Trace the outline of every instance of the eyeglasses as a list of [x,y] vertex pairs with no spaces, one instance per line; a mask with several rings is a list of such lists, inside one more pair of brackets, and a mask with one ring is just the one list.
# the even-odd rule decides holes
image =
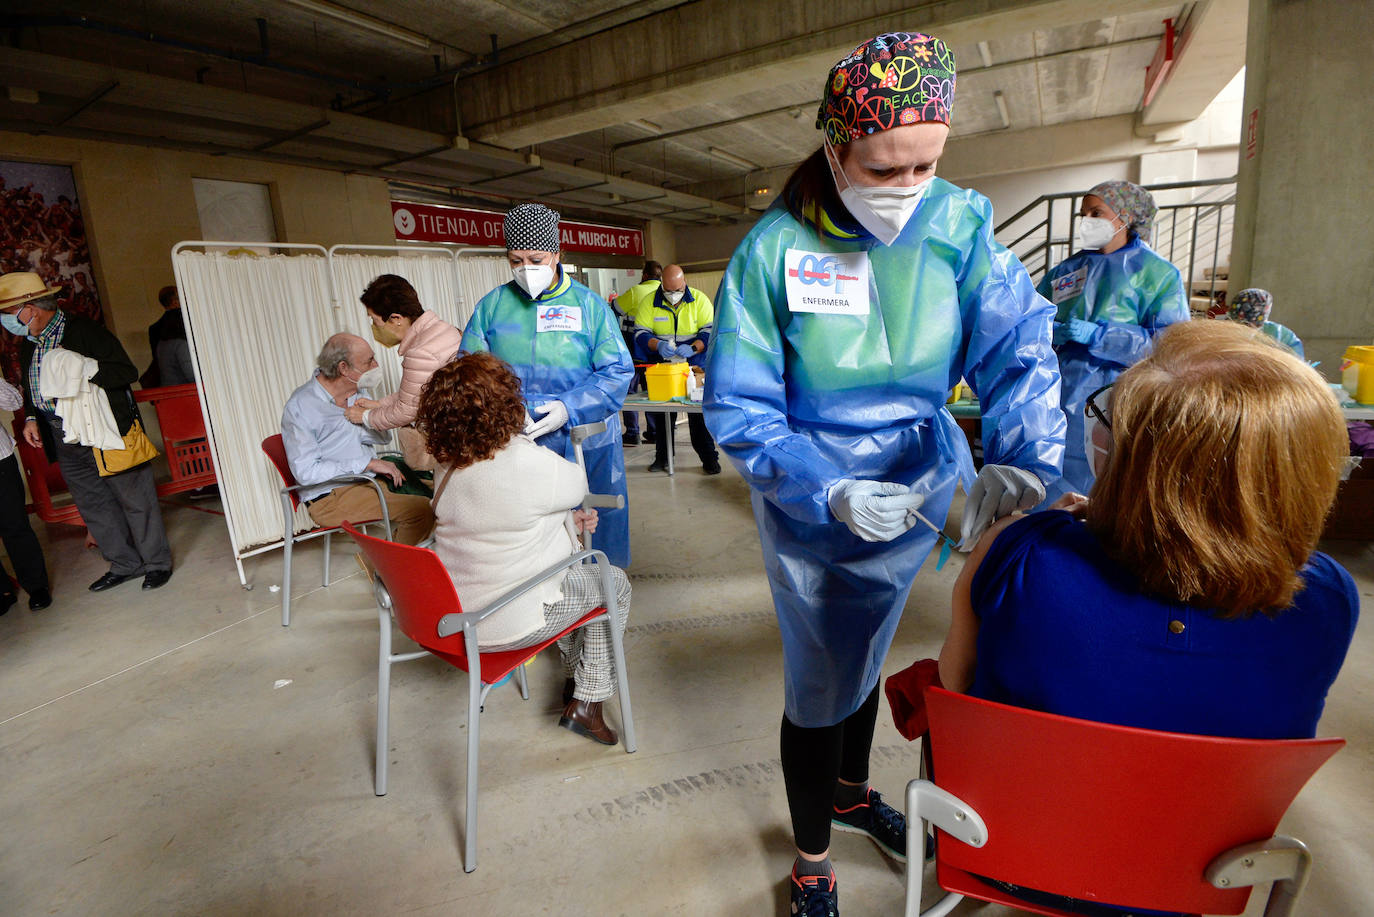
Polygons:
[[1085,403],[1084,442],[1085,450],[1095,475],[1100,474],[1111,451],[1112,440],[1109,391],[1114,383],[1110,383],[1090,393]]

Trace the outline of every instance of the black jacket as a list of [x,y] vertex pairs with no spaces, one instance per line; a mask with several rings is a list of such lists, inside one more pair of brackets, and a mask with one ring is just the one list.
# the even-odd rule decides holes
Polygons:
[[163,383],[163,369],[159,361],[158,352],[160,341],[171,339],[186,339],[183,312],[179,308],[165,311],[159,319],[149,327],[148,331],[152,360],[148,368],[139,379],[142,388],[160,387]]
[[[60,344],[64,348],[97,361],[100,367],[90,381],[106,391],[112,413],[121,434],[127,433],[138,415],[130,386],[139,376],[136,368],[116,336],[97,321],[65,312],[65,324]],[[35,417],[37,412],[28,383],[29,369],[37,346],[26,337],[19,342],[24,398],[24,409],[27,417]],[[47,424],[39,423],[49,460],[55,460],[55,450]]]

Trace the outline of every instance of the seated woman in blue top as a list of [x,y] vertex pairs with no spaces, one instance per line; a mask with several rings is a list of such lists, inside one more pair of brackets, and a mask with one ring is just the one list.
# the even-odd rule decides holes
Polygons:
[[1153,352],[1087,401],[1088,451],[1100,465],[1090,498],[1068,493],[1051,510],[994,525],[971,554],[955,587],[951,625],[938,664],[944,686],[996,701],[1094,721],[1193,734],[1266,739],[1311,737],[1354,633],[1360,600],[1350,574],[1315,548],[1349,451],[1341,409],[1317,372],[1254,330],[1227,321],[1177,324],[1160,335]]

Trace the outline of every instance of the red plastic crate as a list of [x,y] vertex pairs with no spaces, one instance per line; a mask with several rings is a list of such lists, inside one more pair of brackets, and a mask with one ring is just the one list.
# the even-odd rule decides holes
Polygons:
[[216,482],[204,421],[195,384],[149,388],[135,392],[135,400],[152,404],[156,412],[172,481],[158,485],[159,496],[201,488]]

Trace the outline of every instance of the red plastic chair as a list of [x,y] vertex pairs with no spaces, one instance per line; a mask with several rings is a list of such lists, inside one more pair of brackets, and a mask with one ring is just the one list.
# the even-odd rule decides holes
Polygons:
[[53,503],[53,495],[69,492],[57,462],[49,462],[46,452],[42,449],[31,446],[23,437],[22,433],[25,422],[23,409],[14,412],[13,425],[16,450],[25,473],[32,502],[30,509],[41,520],[50,524],[70,524],[84,527],[85,523],[74,502],[58,505]]
[[[1345,744],[1344,739],[1254,740],[1185,735],[1098,723],[1007,706],[932,687],[925,690],[933,780],[912,780],[907,786],[908,849],[921,850],[927,820],[937,828],[937,881],[949,894],[923,915],[946,915],[964,895],[1045,915],[1071,915],[1048,905],[1030,904],[979,878],[984,877],[1079,900],[1191,914],[1230,915],[1243,913],[1253,886],[1273,883],[1265,917],[1289,915],[1306,881],[1311,856],[1300,840],[1272,835],[1287,808],[1316,770]],[[919,856],[908,860],[906,916],[919,915],[923,870]]]
[[316,527],[300,534],[295,533],[295,512],[300,503],[298,492],[302,487],[335,486],[364,483],[376,488],[382,512],[382,519],[358,520],[359,525],[382,523],[388,539],[392,536],[389,514],[380,483],[376,479],[363,475],[346,475],[309,485],[302,485],[297,482],[290,468],[281,434],[275,434],[264,439],[260,446],[284,482],[279,490],[281,497],[284,521],[283,542],[282,626],[290,626],[292,552],[296,543],[324,536],[324,553],[322,586],[330,586],[331,537],[333,533],[341,531],[341,527]]
[[[517,673],[522,697],[529,699],[524,677],[524,664],[564,635],[594,622],[615,620],[616,597],[606,556],[596,549],[576,553],[522,583],[481,610],[464,612],[449,573],[433,550],[385,541],[363,534],[347,522],[343,527],[354,539],[377,572],[375,582],[379,619],[378,701],[375,788],[378,797],[386,793],[389,740],[389,693],[391,664],[422,658],[431,654],[468,673],[466,808],[464,872],[476,869],[476,847],[479,721],[483,703],[491,687],[513,671]],[[590,558],[600,570],[607,606],[595,608],[563,631],[534,646],[503,652],[479,652],[476,629],[480,622],[526,592]],[[633,754],[636,744],[622,640],[614,626],[610,627],[625,750]],[[422,651],[392,654],[392,618],[403,633],[422,647]],[[469,664],[474,657],[480,663],[474,667]]]

